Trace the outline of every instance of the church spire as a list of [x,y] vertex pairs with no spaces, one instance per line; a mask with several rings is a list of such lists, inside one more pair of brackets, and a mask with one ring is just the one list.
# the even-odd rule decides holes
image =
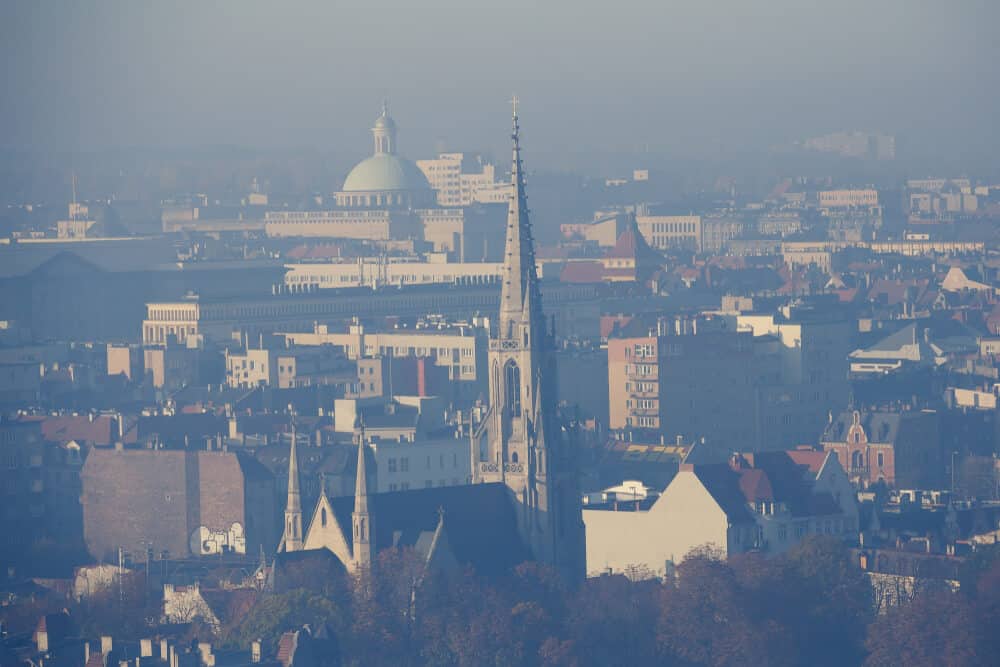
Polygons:
[[285,524],[282,542],[283,550],[287,552],[301,550],[303,545],[302,540],[302,515],[299,472],[296,451],[296,430],[293,422],[291,434],[291,442],[289,458],[288,489],[285,516]]
[[514,336],[518,324],[532,326],[541,321],[541,301],[535,264],[535,259],[520,152],[517,98],[513,97],[512,136],[513,149],[511,175],[512,192],[509,200],[500,312],[500,334],[502,338]]
[[353,548],[352,552],[355,568],[370,567],[374,560],[374,551],[372,541],[373,523],[368,504],[366,449],[364,425],[362,422],[358,448],[358,453],[354,510],[352,514],[353,540]]

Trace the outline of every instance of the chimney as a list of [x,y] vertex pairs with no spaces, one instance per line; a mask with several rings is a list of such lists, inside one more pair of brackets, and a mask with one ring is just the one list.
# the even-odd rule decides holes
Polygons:
[[89,661],[91,649],[90,651],[90,642],[85,640],[84,645],[84,664],[85,666]]
[[145,638],[140,640],[140,657],[152,657],[152,639]]
[[166,662],[169,656],[168,643],[168,639],[160,639],[160,660]]
[[113,647],[113,640],[111,636],[107,635],[103,635],[100,637],[101,645],[101,652],[105,657],[109,656],[112,651]]
[[251,644],[251,663],[257,664],[261,662],[261,639],[256,639]]

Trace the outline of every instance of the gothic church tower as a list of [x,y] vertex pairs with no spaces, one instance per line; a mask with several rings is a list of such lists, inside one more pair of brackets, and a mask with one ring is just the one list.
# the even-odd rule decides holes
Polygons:
[[554,565],[570,580],[581,580],[585,574],[585,550],[576,461],[572,459],[563,431],[557,420],[553,333],[546,331],[537,274],[520,153],[518,118],[515,105],[513,120],[512,190],[508,212],[498,327],[491,334],[489,350],[489,385],[490,409],[473,438],[474,481],[479,482],[503,482],[514,499],[521,536],[538,561]]
[[301,495],[300,494],[300,482],[296,451],[296,431],[293,423],[292,428],[289,460],[288,489],[283,536],[278,550],[288,552],[303,550],[303,544]]

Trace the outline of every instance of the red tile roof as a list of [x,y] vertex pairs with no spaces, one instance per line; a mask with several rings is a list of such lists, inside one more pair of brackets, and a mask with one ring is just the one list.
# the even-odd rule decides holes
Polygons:
[[100,446],[112,445],[117,437],[117,428],[113,417],[106,415],[95,416],[92,420],[89,415],[61,415],[45,417],[42,421],[41,428],[43,436],[46,440],[57,442],[63,442],[71,440],[93,444]]
[[580,261],[578,262],[568,262],[563,268],[560,274],[560,281],[571,283],[595,283],[603,281],[604,268],[600,262],[596,261]]
[[341,258],[343,254],[341,246],[334,244],[326,244],[311,246],[303,244],[288,251],[287,256],[290,259],[300,260],[309,259],[328,259]]

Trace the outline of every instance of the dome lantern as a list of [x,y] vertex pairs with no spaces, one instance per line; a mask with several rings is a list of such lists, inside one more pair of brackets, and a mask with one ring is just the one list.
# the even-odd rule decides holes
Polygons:
[[395,150],[396,136],[396,126],[388,111],[388,102],[384,99],[381,114],[376,120],[372,129],[374,141],[374,152],[376,155],[381,154],[394,154]]

